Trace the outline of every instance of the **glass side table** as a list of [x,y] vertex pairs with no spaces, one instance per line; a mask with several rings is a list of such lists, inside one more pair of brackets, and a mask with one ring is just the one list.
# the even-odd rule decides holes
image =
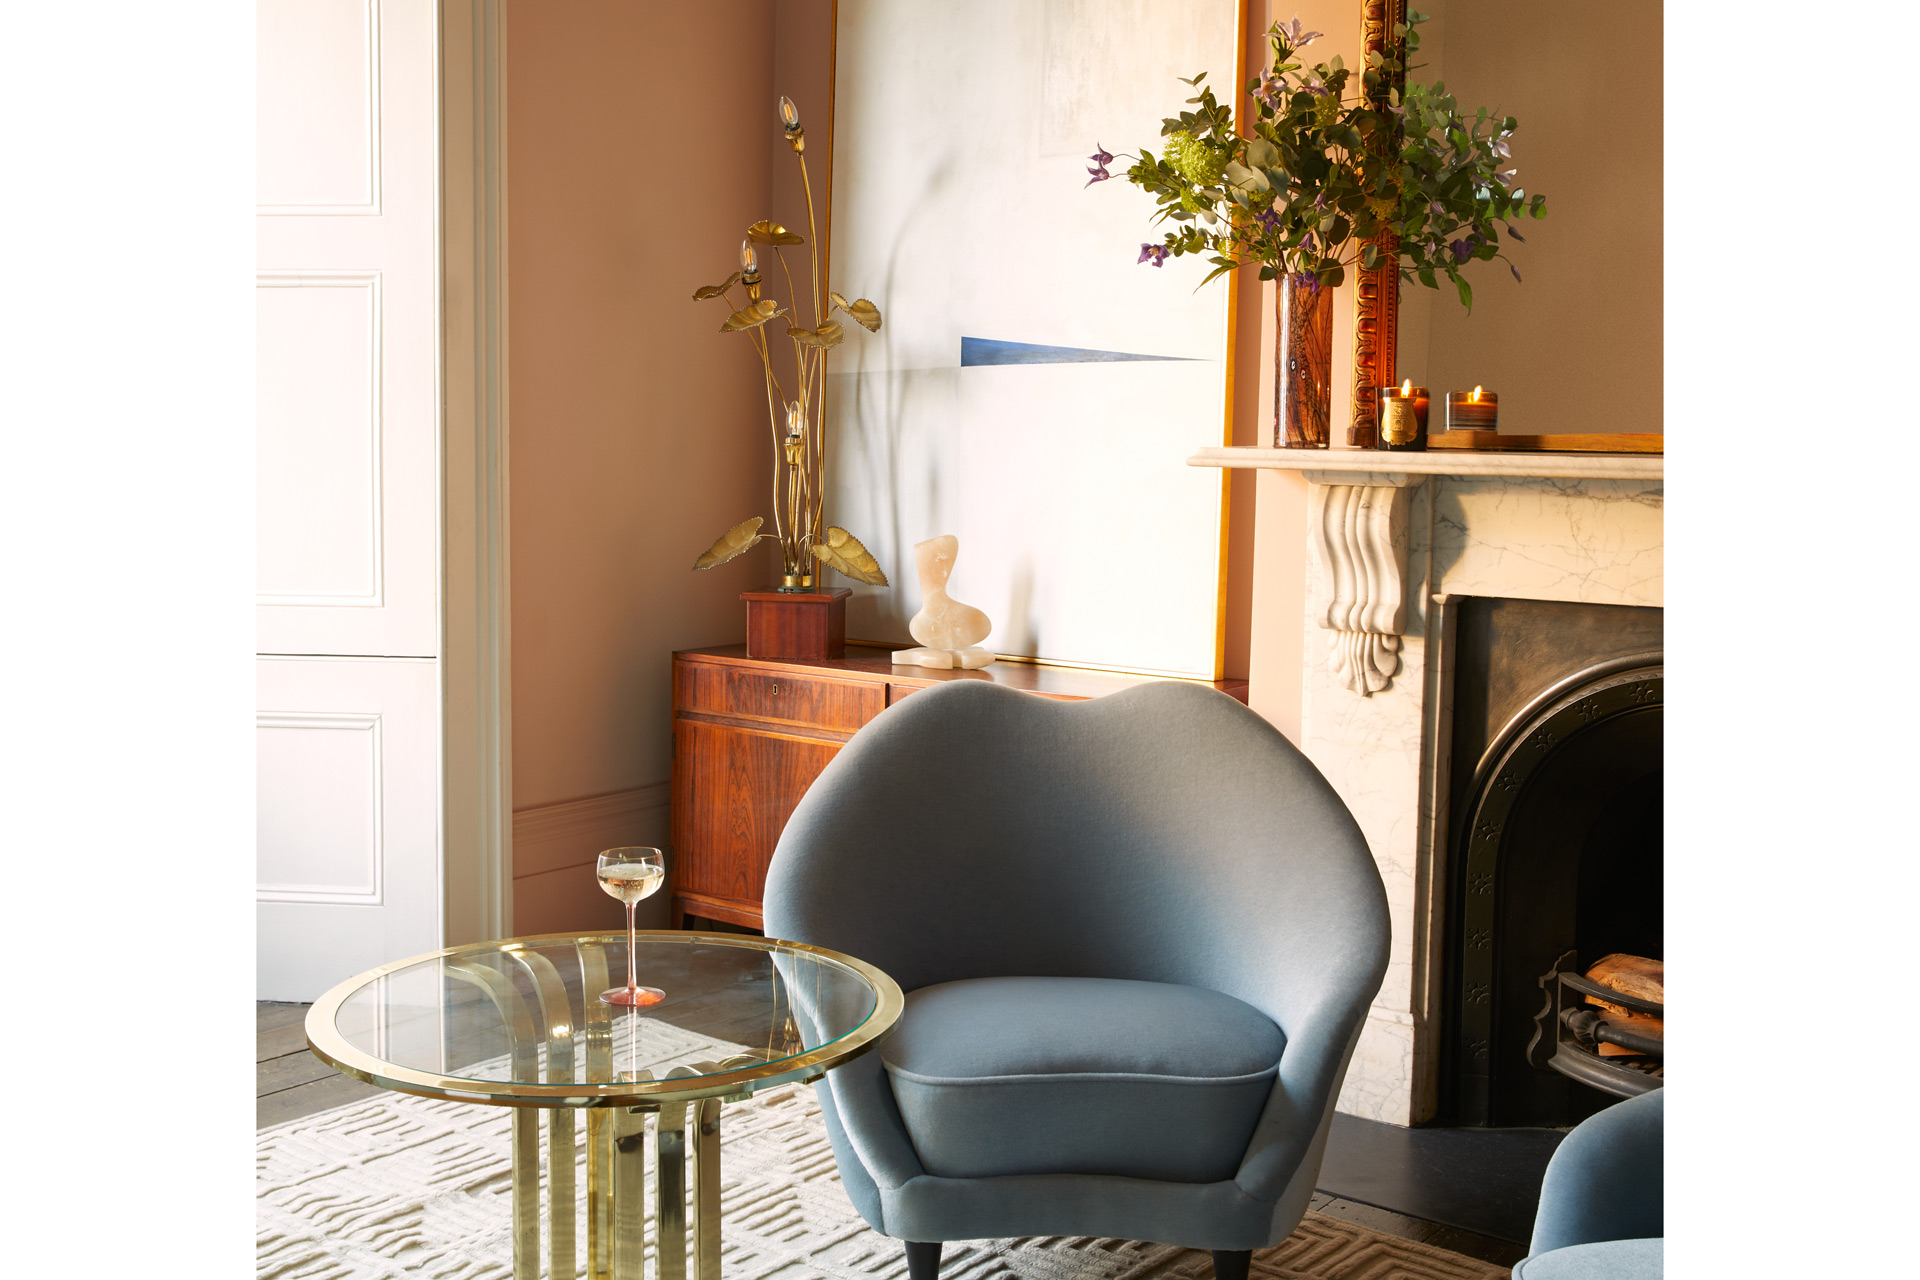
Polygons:
[[[716,1280],[720,1274],[720,1117],[722,1104],[780,1084],[816,1081],[829,1069],[872,1048],[896,1024],[904,1005],[899,985],[872,965],[822,948],[750,936],[642,930],[634,957],[641,981],[667,993],[663,1003],[640,1009],[618,1008],[597,998],[626,967],[627,936],[554,934],[458,946],[382,966],[338,984],[312,1006],[304,1026],[313,1053],[348,1075],[403,1093],[512,1108],[514,1280],[537,1280],[541,1271],[541,1221],[546,1220],[551,1276],[572,1278],[577,1264],[576,1112],[586,1112],[586,1275],[592,1280],[642,1280],[648,1200],[652,1200],[658,1280]],[[549,1193],[544,1216],[540,1206],[541,1123],[545,1117]],[[645,1149],[652,1128],[655,1170],[649,1195]]]

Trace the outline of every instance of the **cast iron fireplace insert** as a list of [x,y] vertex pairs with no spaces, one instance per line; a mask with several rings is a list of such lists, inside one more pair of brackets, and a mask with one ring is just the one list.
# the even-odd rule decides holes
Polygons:
[[1567,1127],[1618,1099],[1615,1095],[1529,1063],[1527,1051],[1545,995],[1540,981],[1571,951],[1581,969],[1614,952],[1663,959],[1663,722],[1662,611],[1654,608],[1486,598],[1456,599],[1444,989],[1440,1107],[1444,1124]]

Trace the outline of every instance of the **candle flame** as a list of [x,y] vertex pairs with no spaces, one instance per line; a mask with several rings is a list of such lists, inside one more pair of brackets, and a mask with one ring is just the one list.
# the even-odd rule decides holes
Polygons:
[[1480,401],[1483,389],[1480,385],[1476,385],[1470,396],[1470,401],[1476,403]]
[[1410,397],[1411,389],[1411,381],[1410,378],[1402,382],[1401,395],[1404,397]]

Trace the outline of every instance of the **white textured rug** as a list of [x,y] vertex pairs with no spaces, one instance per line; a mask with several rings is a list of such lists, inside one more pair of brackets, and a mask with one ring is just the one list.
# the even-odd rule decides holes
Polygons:
[[[279,1280],[511,1280],[509,1114],[507,1109],[391,1094],[258,1132],[258,1276]],[[730,1280],[906,1280],[901,1245],[869,1230],[844,1195],[812,1089],[787,1086],[725,1108],[723,1120],[723,1273]],[[1081,1237],[949,1243],[943,1259],[942,1280],[1212,1280],[1211,1259],[1204,1251]],[[1506,1269],[1311,1213],[1298,1231],[1280,1246],[1255,1255],[1254,1277],[1271,1280],[1498,1280]]]

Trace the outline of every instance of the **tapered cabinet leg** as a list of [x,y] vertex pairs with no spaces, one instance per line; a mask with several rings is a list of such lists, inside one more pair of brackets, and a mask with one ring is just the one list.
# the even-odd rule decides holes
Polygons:
[[943,1242],[904,1242],[911,1280],[938,1280]]
[[1213,1252],[1215,1280],[1247,1280],[1250,1270],[1251,1250],[1229,1251],[1221,1251],[1217,1250]]

